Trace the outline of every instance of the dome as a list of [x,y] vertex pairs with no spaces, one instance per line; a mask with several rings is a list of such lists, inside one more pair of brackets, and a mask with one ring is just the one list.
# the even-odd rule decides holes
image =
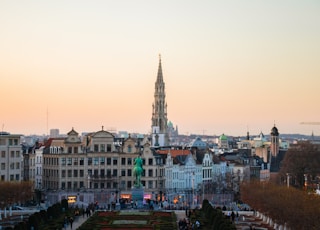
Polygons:
[[274,136],[279,136],[279,134],[278,129],[274,126],[271,130],[271,135]]
[[167,125],[168,125],[168,127],[172,128],[173,126],[173,124],[170,120]]
[[226,141],[227,140],[227,136],[226,136],[223,134],[218,138],[222,141]]

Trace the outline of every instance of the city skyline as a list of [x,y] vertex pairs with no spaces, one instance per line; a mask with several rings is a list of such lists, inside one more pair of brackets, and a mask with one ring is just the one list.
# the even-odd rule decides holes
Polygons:
[[253,136],[260,133],[269,134],[274,123],[281,134],[296,133],[320,136],[320,126],[303,125],[299,122],[320,122],[320,109],[317,104],[320,88],[320,42],[320,3],[316,1],[269,1],[265,2],[237,1],[220,2],[216,1],[204,1],[200,4],[192,1],[133,1],[53,1],[0,1],[0,64],[0,96],[1,100],[0,123],[3,131],[25,134],[47,134],[50,129],[59,128],[61,133],[66,133],[73,128],[79,132],[97,131],[103,126],[107,129],[125,130],[129,132],[150,133],[154,90],[160,53],[168,107],[168,120],[178,126],[180,134],[195,134],[244,136],[248,130]]

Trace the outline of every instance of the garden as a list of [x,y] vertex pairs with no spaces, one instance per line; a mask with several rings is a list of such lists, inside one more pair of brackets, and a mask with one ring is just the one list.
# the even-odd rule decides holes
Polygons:
[[88,219],[78,230],[109,230],[113,229],[120,230],[157,230],[176,229],[176,217],[174,212],[148,211],[137,211],[128,210],[126,211],[107,211],[95,212],[93,216]]

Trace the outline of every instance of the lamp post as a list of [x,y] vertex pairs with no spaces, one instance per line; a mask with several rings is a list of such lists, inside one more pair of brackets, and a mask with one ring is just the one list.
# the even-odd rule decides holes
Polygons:
[[192,178],[192,205],[194,209],[194,173],[193,171]]
[[308,174],[304,174],[304,184],[305,190],[307,190],[308,180]]

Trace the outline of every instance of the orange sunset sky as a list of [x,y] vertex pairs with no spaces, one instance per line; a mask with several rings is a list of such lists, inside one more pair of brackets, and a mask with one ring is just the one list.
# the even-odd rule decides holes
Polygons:
[[149,133],[151,129],[152,104],[160,52],[166,91],[168,110],[168,119],[178,126],[181,134],[208,134],[245,135],[248,129],[250,134],[269,133],[275,121],[280,133],[295,133],[320,135],[320,126],[303,125],[299,122],[320,121],[320,0],[253,1],[249,0],[236,1],[191,1],[187,0],[167,1],[83,1],[79,0],[61,1],[13,1],[1,0],[0,5],[0,121],[3,131],[22,134],[46,134],[51,128],[59,128],[61,133],[66,133],[73,127],[80,133],[100,130],[102,125],[107,129],[126,130],[132,132]]

